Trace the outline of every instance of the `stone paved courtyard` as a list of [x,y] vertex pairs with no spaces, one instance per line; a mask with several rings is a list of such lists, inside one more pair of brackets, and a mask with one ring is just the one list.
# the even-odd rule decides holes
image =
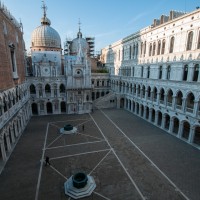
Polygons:
[[[94,177],[96,184],[96,188],[90,197],[83,198],[86,200],[101,200],[105,199],[120,200],[135,200],[139,199],[164,200],[178,200],[187,199],[196,200],[200,199],[200,193],[199,189],[200,181],[200,151],[162,130],[124,110],[119,110],[112,109],[108,110],[95,110],[93,114],[77,115],[57,115],[38,117],[32,117],[25,131],[18,142],[3,171],[0,177],[0,200],[55,200],[73,199],[64,193],[64,182],[75,173],[82,171]],[[67,124],[71,124],[79,129],[77,134],[60,134],[59,130]],[[51,166],[44,166],[44,157],[49,155]],[[84,130],[81,129],[84,124]]]

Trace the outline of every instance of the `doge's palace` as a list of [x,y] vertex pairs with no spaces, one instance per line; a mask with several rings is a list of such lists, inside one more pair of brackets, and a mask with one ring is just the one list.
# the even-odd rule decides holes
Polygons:
[[118,108],[123,108],[159,127],[174,136],[200,149],[200,74],[199,70],[200,60],[200,10],[198,9],[188,13],[174,11],[170,11],[169,15],[163,15],[158,19],[154,19],[152,24],[102,49],[101,59],[111,73],[111,89],[116,95]]

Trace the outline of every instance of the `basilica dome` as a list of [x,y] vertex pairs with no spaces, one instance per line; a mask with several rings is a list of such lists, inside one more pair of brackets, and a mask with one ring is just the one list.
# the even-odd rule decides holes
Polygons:
[[87,39],[82,38],[82,33],[79,31],[77,35],[77,38],[73,39],[71,44],[70,47],[70,52],[73,54],[77,54],[79,50],[80,46],[81,48],[81,50],[83,54],[88,53],[89,51],[89,46],[87,41],[85,40]]
[[50,26],[51,23],[49,19],[45,16],[41,18],[41,25],[35,29],[32,33],[31,42],[32,48],[38,48],[36,47],[47,48],[51,48],[61,49],[61,39],[57,31]]

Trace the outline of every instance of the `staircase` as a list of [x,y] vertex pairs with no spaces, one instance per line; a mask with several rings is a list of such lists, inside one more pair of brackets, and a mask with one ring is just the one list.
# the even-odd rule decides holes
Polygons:
[[104,96],[101,97],[93,101],[93,104],[94,108],[100,109],[107,108],[112,108],[116,107],[116,97],[115,92],[114,94],[111,90],[109,93]]

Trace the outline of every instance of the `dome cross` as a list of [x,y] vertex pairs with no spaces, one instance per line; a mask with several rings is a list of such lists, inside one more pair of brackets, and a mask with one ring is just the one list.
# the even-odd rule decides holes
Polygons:
[[44,0],[43,1],[42,0],[43,4],[41,8],[42,8],[44,13],[44,17],[46,17],[47,6],[46,5]]

